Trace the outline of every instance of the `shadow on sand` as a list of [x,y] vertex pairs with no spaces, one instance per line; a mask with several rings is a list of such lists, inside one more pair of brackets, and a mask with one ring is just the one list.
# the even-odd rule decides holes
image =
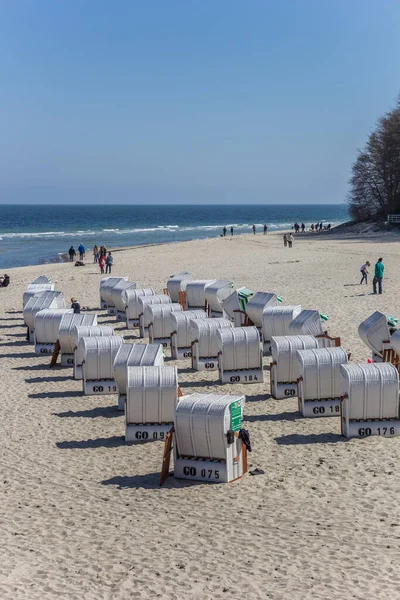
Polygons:
[[340,434],[324,433],[318,434],[294,434],[286,435],[275,438],[275,441],[280,445],[297,445],[310,444],[333,443],[338,443],[347,442],[349,438],[346,438]]
[[114,448],[126,445],[125,438],[122,436],[115,436],[108,438],[98,438],[86,440],[67,441],[61,442],[57,442],[56,446],[61,449],[92,449],[104,447]]
[[58,413],[53,413],[55,416],[63,418],[72,418],[76,417],[93,418],[101,417],[106,418],[111,418],[124,416],[124,412],[118,410],[115,404],[113,406],[101,407],[97,407],[93,409],[74,411],[69,410],[69,411]]

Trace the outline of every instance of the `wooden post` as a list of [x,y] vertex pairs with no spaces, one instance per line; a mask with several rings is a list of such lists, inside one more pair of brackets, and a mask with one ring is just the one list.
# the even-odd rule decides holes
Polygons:
[[59,354],[61,349],[60,345],[59,340],[57,340],[55,346],[52,356],[50,364],[50,368],[51,368],[56,365]]
[[173,438],[174,428],[173,426],[167,434],[164,447],[163,459],[159,485],[162,486],[165,482],[169,475],[169,471],[170,465],[171,455],[173,447]]

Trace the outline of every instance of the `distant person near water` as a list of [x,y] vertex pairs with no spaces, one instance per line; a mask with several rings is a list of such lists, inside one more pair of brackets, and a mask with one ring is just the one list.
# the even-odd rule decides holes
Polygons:
[[100,256],[102,256],[106,257],[107,253],[107,247],[104,245],[103,244],[100,248]]
[[71,246],[68,252],[70,260],[70,262],[73,262],[76,254],[76,252],[73,246]]
[[382,256],[381,259],[380,257],[375,265],[375,269],[373,283],[373,293],[377,295],[377,285],[378,283],[378,288],[379,294],[382,294],[382,283],[384,272],[384,266],[382,260],[383,262]]
[[96,244],[93,249],[93,261],[96,265],[97,264],[99,259],[100,253],[100,251],[98,245]]
[[266,235],[267,235],[268,228],[266,224],[264,224],[263,230],[263,234]]
[[304,233],[305,229],[305,225],[306,224],[302,223],[301,228],[301,232]]
[[113,265],[113,257],[111,253],[110,251],[106,259],[106,275],[107,273],[111,274],[111,270]]
[[253,224],[252,228],[254,236],[256,233],[256,226]]
[[292,244],[294,240],[292,233],[289,233],[287,237],[287,241],[290,249],[291,247],[292,249]]
[[78,246],[78,250],[80,255],[80,260],[83,261],[85,253],[85,248],[83,244],[82,243]]
[[284,247],[287,247],[287,234],[285,233],[283,237],[284,245]]
[[227,236],[226,235],[227,229],[225,225],[223,228],[223,237]]
[[368,267],[370,267],[370,263],[369,261],[365,261],[367,262],[361,266],[360,271],[362,275],[362,278],[360,282],[360,286],[365,280],[366,285],[368,282],[368,273],[369,275]]
[[234,229],[232,225],[230,228],[231,235],[232,237],[234,233]]

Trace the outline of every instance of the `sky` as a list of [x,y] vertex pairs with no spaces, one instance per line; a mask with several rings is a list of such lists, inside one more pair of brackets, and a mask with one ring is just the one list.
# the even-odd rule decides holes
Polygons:
[[352,162],[380,115],[394,107],[400,90],[400,3],[396,0],[194,0],[67,0],[2,0],[0,12],[0,203],[36,204],[41,203],[157,203],[267,203],[342,203],[345,199]]

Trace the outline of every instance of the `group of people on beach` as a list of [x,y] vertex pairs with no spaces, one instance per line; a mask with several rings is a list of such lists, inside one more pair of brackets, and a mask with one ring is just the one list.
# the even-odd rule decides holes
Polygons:
[[[107,251],[107,247],[105,245],[101,245],[100,247],[96,244],[93,249],[93,262],[99,265],[101,274],[107,273],[111,274],[113,263],[113,257],[111,251]],[[82,264],[86,254],[85,246],[81,243],[78,247],[79,256],[79,260],[76,264]],[[72,245],[68,251],[70,262],[74,262],[77,253]]]
[[[222,236],[225,238],[228,230],[227,226],[224,226],[222,232],[223,230]],[[266,235],[268,231],[268,227],[265,223],[263,226],[263,234]],[[252,231],[255,236],[256,233],[256,226],[254,223],[252,226]],[[230,226],[230,233],[232,237],[234,233],[234,227],[232,226]]]
[[[382,294],[382,282],[384,274],[384,268],[383,259],[381,256],[375,264],[373,283],[373,294],[378,294],[376,293]],[[368,276],[369,272],[368,269],[371,265],[370,261],[366,261],[366,263],[361,266],[360,270],[362,277],[360,283],[361,286],[365,280],[366,286],[368,283]],[[378,292],[376,291],[378,287]]]

